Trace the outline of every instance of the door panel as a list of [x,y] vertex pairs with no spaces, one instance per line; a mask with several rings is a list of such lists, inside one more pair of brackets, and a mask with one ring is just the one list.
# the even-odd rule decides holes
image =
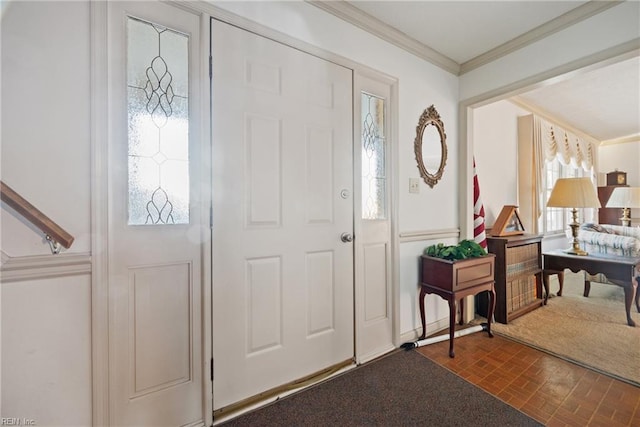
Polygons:
[[355,247],[356,265],[356,302],[357,358],[358,362],[365,362],[393,349],[392,276],[391,219],[390,151],[390,119],[389,115],[391,92],[390,85],[359,74],[356,79],[354,96],[356,100],[356,117],[355,136],[360,143],[356,153],[356,163],[361,165],[360,193],[362,197],[357,206],[357,238]]
[[109,52],[109,204],[109,388],[110,422],[114,425],[157,426],[204,425],[201,297],[203,240],[206,236],[208,200],[201,188],[200,141],[198,112],[200,85],[198,61],[200,54],[200,16],[165,3],[155,2],[110,2],[108,8]]
[[214,409],[218,409],[352,358],[354,354],[353,297],[353,244],[340,239],[341,233],[353,231],[352,72],[345,68],[218,21],[213,21],[212,41],[213,61],[213,172],[214,224],[213,349],[215,361]]

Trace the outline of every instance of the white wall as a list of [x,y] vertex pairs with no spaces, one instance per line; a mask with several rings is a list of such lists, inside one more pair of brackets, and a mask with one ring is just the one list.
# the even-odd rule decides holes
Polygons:
[[605,174],[616,170],[627,172],[627,184],[634,187],[640,187],[640,139],[639,141],[606,145],[601,145],[598,149],[598,171],[603,177],[603,181],[598,183],[600,185],[606,185],[606,179]]
[[[2,43],[2,82],[1,179],[74,236],[75,242],[66,254],[84,254],[88,265],[91,244],[90,227],[89,19],[90,11],[88,2],[12,2],[3,4],[1,27]],[[4,275],[1,289],[2,375],[1,416],[32,419],[37,425],[85,426],[91,424],[91,298],[90,275],[86,272],[79,275],[64,273],[62,267],[50,278],[7,280]],[[0,214],[1,249],[3,253],[4,268],[27,260],[35,268],[66,259],[64,254],[55,260],[41,234],[3,204]]]
[[473,118],[474,152],[481,196],[485,210],[485,220],[487,228],[492,226],[504,205],[518,205],[518,169],[517,145],[518,137],[517,117],[531,113],[508,101],[500,101],[473,110]]
[[88,276],[73,276],[59,279],[26,280],[2,284],[2,390],[2,417],[15,417],[33,419],[37,425],[86,426],[91,424],[91,344],[90,281]]
[[[3,181],[76,238],[69,253],[90,252],[90,143],[89,98],[89,38],[89,7],[87,2],[10,2],[2,14],[2,120],[1,177]],[[1,211],[2,250],[12,257],[51,254],[40,232],[24,224],[22,219],[4,207]],[[58,26],[56,19],[62,19],[66,24]]]

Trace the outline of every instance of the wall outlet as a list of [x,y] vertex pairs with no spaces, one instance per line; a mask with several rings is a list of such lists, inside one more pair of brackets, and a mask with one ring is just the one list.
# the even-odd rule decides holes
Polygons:
[[415,178],[410,178],[409,181],[409,193],[415,193],[415,194],[419,193],[419,179]]

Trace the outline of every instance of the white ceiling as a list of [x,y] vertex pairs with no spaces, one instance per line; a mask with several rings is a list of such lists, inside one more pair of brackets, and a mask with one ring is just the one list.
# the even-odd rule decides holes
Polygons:
[[[429,52],[443,68],[458,67],[459,72],[465,72],[507,49],[521,46],[533,37],[561,28],[569,22],[577,22],[590,14],[597,13],[609,7],[615,7],[615,3],[577,1],[431,1],[357,1],[330,2],[330,6],[318,6],[331,9],[338,7],[342,18],[375,33],[377,28],[383,30],[376,35],[394,32],[393,39],[406,38],[409,50],[421,56],[420,47]],[[546,85],[518,97],[519,101],[601,141],[614,140],[640,134],[640,58],[631,59],[591,71],[577,74],[570,79],[553,85]]]

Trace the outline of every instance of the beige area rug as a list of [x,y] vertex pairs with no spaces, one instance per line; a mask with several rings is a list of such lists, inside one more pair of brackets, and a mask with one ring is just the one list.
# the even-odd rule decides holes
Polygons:
[[[586,298],[582,296],[584,287],[583,273],[572,273],[566,270],[562,297],[552,296],[547,304],[506,324],[492,323],[492,331],[589,368],[636,385],[640,387],[640,314],[633,303],[631,315],[637,326],[631,327],[627,325],[624,304],[624,292],[622,288],[615,285],[592,282],[590,296]],[[555,295],[559,289],[556,276],[552,276],[550,287],[551,294]]]

